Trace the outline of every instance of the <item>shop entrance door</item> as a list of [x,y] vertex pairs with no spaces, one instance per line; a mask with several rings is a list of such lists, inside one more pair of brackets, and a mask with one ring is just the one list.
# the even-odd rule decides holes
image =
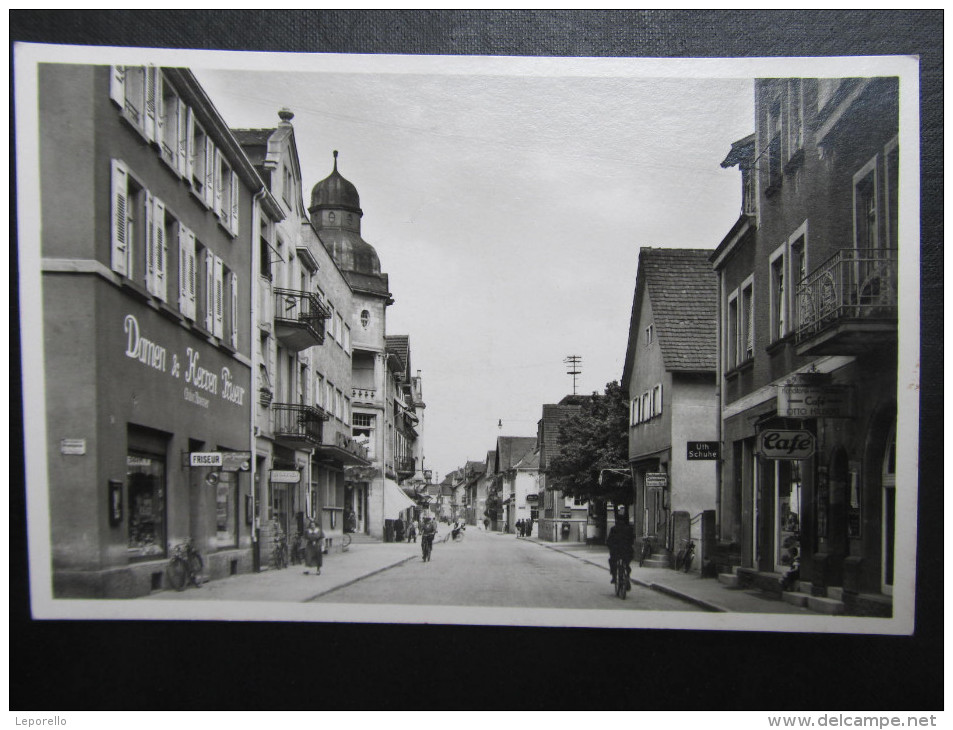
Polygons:
[[775,513],[774,538],[774,567],[777,572],[784,572],[790,570],[800,554],[801,461],[775,461],[774,466],[774,495]]

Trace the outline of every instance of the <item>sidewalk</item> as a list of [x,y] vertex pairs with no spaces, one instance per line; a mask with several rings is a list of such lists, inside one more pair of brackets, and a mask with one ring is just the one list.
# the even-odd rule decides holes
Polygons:
[[[632,566],[631,576],[633,583],[680,599],[712,612],[733,612],[816,615],[808,609],[791,605],[772,595],[756,589],[729,588],[713,578],[702,578],[697,574],[686,574],[669,569],[655,568],[639,568],[636,561]],[[608,548],[603,545],[592,545],[566,542],[552,543],[533,537],[524,539],[602,568],[608,573]]]
[[346,552],[335,552],[324,557],[321,575],[314,575],[314,569],[299,564],[280,570],[271,569],[258,573],[246,573],[204,583],[200,588],[190,587],[180,593],[174,590],[158,592],[138,600],[200,600],[302,602],[307,602],[362,579],[414,559],[420,559],[421,546],[419,542],[386,543],[354,542]]

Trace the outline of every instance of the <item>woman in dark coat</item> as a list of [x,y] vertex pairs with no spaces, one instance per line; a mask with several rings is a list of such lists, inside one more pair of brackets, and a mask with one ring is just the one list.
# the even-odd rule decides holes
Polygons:
[[404,538],[404,524],[402,519],[398,518],[395,523],[395,540],[398,542],[402,542]]
[[[315,574],[320,576],[323,559],[323,549],[324,537],[323,532],[314,519],[310,519],[304,535],[306,541],[305,554],[305,562],[307,566],[316,568]],[[306,569],[305,574],[310,573]]]

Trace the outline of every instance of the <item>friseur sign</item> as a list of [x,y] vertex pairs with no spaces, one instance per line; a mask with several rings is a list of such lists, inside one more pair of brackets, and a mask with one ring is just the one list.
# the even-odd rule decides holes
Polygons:
[[842,385],[798,384],[779,385],[778,392],[778,415],[787,418],[848,418],[853,416],[852,407],[852,386]]
[[772,429],[763,431],[759,435],[759,453],[763,458],[775,460],[800,460],[810,458],[815,452],[815,442],[814,435],[808,431],[802,430],[782,430]]

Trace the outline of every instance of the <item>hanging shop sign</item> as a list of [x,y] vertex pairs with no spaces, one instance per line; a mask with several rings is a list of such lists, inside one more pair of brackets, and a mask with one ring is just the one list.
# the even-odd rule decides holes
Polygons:
[[800,384],[779,385],[777,410],[779,416],[790,418],[849,418],[853,416],[852,386],[843,385]]
[[283,483],[296,484],[300,482],[301,478],[300,472],[295,470],[270,470],[269,479],[271,483]]
[[539,495],[537,494],[527,494],[525,499],[527,503],[537,503],[539,499]]
[[233,452],[222,452],[222,469],[227,472],[250,471],[250,463],[252,455],[250,451],[235,451]]
[[647,472],[645,475],[645,486],[651,488],[655,488],[659,487],[664,488],[668,488],[668,474],[665,472]]
[[774,429],[762,431],[759,435],[759,453],[763,458],[775,460],[798,460],[810,458],[815,453],[815,439],[813,434],[804,430],[781,430]]
[[221,452],[190,452],[189,457],[190,457],[189,464],[192,467],[221,467],[223,462],[223,456]]
[[687,460],[717,460],[720,456],[720,443],[717,441],[691,441],[687,443]]

